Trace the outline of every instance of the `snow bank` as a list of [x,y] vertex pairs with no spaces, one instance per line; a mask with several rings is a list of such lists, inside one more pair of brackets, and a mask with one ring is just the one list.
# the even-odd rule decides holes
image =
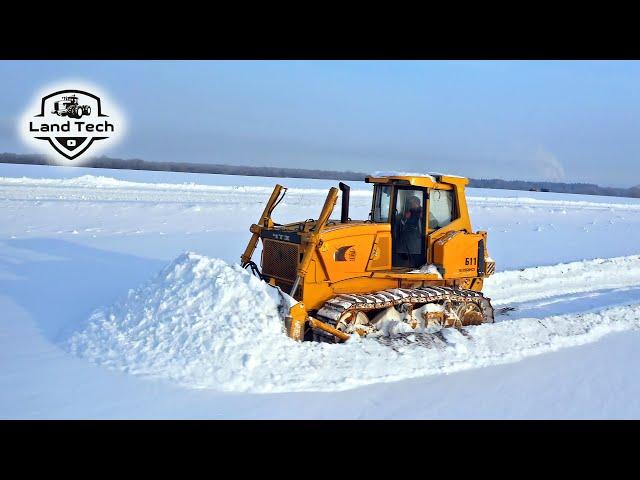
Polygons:
[[492,299],[492,303],[496,306],[547,298],[575,293],[591,292],[604,289],[609,289],[640,285],[640,255],[628,256],[589,260],[546,266],[533,267],[524,269],[499,272],[485,280],[483,292]]
[[[147,284],[129,292],[127,297],[112,307],[96,311],[81,330],[71,335],[64,344],[69,351],[92,362],[133,374],[170,380],[187,387],[229,391],[270,392],[299,391],[338,391],[369,384],[451,372],[520,360],[525,357],[597,340],[607,333],[640,328],[640,305],[617,307],[593,313],[556,316],[541,319],[527,318],[468,328],[463,332],[445,328],[434,349],[412,344],[389,348],[369,339],[356,338],[344,344],[297,343],[286,337],[278,313],[278,295],[276,290],[261,282],[238,266],[231,266],[220,260],[189,253],[181,256]],[[517,272],[505,272],[502,293],[509,297],[506,285]],[[622,258],[609,263],[618,266],[640,260]],[[607,263],[594,261],[589,268]],[[530,281],[537,282],[537,273]]]
[[[610,202],[599,202],[579,200],[543,199],[535,198],[528,196],[526,192],[509,191],[505,191],[506,196],[501,197],[495,196],[467,196],[468,204],[475,206],[508,208],[517,207],[523,208],[532,207],[551,208],[558,209],[567,208],[583,210],[595,210],[616,211],[620,210],[637,212],[640,208],[640,205],[635,198],[619,197],[614,199]],[[573,198],[567,194],[566,197]],[[596,196],[593,198],[601,198]]]
[[221,260],[186,252],[161,272],[154,280],[136,290],[130,290],[127,297],[112,307],[95,311],[83,330],[75,333],[67,341],[67,346],[72,353],[98,363],[131,373],[168,378],[190,386],[210,386],[242,383],[242,378],[234,378],[236,372],[260,367],[252,358],[274,339],[282,341],[283,327],[278,314],[278,290],[266,285],[237,265],[231,266]]

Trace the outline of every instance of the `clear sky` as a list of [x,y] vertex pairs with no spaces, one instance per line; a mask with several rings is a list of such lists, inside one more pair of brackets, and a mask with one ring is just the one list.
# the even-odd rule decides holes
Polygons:
[[14,123],[34,93],[46,84],[75,77],[99,86],[111,94],[127,118],[128,130],[122,143],[104,153],[119,158],[366,171],[382,170],[437,171],[473,177],[598,183],[604,186],[630,186],[640,184],[640,62],[631,61],[162,61],[0,61],[0,151],[23,153],[31,151],[19,141]]

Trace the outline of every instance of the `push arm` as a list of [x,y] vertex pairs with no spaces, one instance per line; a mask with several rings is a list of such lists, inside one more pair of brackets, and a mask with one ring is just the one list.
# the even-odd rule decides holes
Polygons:
[[241,256],[241,264],[243,267],[250,261],[259,239],[261,230],[264,228],[268,228],[272,225],[271,214],[275,204],[280,195],[281,191],[284,189],[286,193],[286,188],[278,184],[277,184],[274,189],[257,224],[251,225],[250,232],[252,232],[252,236],[244,252]]

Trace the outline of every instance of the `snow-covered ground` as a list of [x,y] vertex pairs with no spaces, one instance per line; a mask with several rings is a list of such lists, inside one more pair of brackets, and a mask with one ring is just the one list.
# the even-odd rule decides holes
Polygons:
[[[517,309],[499,316],[495,325],[468,328],[467,335],[447,330],[441,343],[432,349],[409,345],[396,351],[363,339],[342,345],[296,344],[283,336],[269,289],[234,265],[249,238],[248,226],[257,219],[276,181],[291,188],[275,214],[280,221],[317,217],[331,181],[7,165],[0,166],[0,418],[640,418],[640,387],[636,372],[640,362],[640,203],[635,199],[492,190],[469,189],[469,202],[474,228],[489,231],[489,249],[499,272],[487,281],[485,291],[497,307],[512,306]],[[351,217],[365,218],[370,205],[370,185],[352,181]]]

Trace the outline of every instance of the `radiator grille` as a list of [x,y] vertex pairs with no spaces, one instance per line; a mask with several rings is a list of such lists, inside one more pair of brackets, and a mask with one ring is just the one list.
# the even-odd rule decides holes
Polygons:
[[263,275],[290,282],[294,281],[296,277],[299,258],[299,252],[297,244],[283,242],[267,239],[263,239],[262,271]]

